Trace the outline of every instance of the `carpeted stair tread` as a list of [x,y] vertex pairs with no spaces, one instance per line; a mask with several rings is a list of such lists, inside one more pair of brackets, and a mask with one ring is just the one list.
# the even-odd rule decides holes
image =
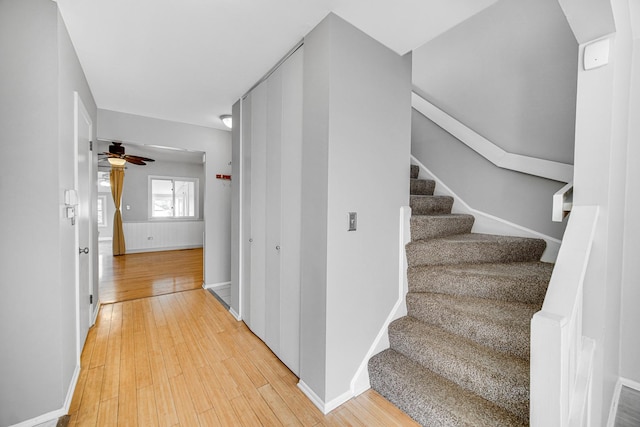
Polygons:
[[442,328],[452,333],[462,336],[500,352],[512,355],[529,360],[529,337],[530,321],[534,313],[540,310],[541,305],[491,300],[481,298],[459,297],[444,294],[428,293],[417,293],[409,292],[406,297],[407,309],[408,314],[419,320]]
[[388,349],[369,359],[369,373],[372,387],[378,392],[405,412],[422,425],[432,427],[479,427],[524,426],[529,424],[495,404],[426,369],[414,361],[391,349]]
[[423,179],[410,179],[410,195],[433,195],[435,187],[435,181],[431,180]]
[[426,195],[410,195],[410,206],[412,210],[412,215],[448,214],[452,212],[451,211],[454,201],[453,197],[448,196],[434,195],[430,196]]
[[411,165],[410,168],[410,178],[414,179],[418,178],[419,174],[419,166],[417,165]]
[[410,316],[406,316],[391,323],[389,327],[389,336],[391,348],[439,375],[491,401],[526,420],[529,412],[529,364],[524,360],[517,357],[503,354],[456,335],[450,333],[438,327],[424,323]]
[[473,297],[538,304],[541,304],[544,299],[553,268],[553,264],[541,262],[518,262],[514,263],[487,263],[481,264],[425,265],[408,268],[407,275],[408,283],[410,292],[430,292]]
[[471,233],[443,237],[429,240],[422,240],[411,242],[405,246],[408,266],[476,263],[519,262],[538,261],[543,253],[547,243],[541,239]]
[[436,215],[412,215],[410,221],[410,228],[412,241],[425,239],[429,239],[457,234],[461,234],[470,233],[475,219],[472,215],[460,214],[438,214]]

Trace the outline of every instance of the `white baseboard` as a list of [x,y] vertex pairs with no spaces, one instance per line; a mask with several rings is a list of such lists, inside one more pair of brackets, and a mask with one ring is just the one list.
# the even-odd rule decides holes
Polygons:
[[99,301],[99,297],[98,296],[98,301],[95,308],[92,318],[91,326],[95,325],[102,303]]
[[238,321],[242,321],[242,319],[240,315],[231,307],[230,306],[229,311],[234,318]]
[[491,234],[538,238],[545,240],[547,244],[546,248],[542,256],[542,261],[547,262],[555,262],[561,245],[561,240],[552,237],[511,222],[495,216],[475,209],[470,206],[415,157],[411,156],[412,162],[420,168],[421,175],[427,175],[437,183],[435,194],[448,195],[454,198],[454,203],[453,212],[471,214],[476,218],[473,227],[473,232]]
[[326,403],[307,385],[304,381],[300,380],[297,385],[298,387],[311,401],[323,414],[327,414],[347,401],[351,399],[354,395],[349,391],[348,391]]
[[230,281],[226,282],[223,282],[211,284],[203,284],[203,288],[208,290],[210,289],[215,291],[219,289],[224,289],[230,287],[231,283]]
[[74,371],[64,403],[62,408],[38,416],[11,426],[12,427],[32,427],[39,426],[46,423],[51,423],[54,427],[57,423],[57,420],[68,413],[75,390],[79,378],[80,366],[78,363]]

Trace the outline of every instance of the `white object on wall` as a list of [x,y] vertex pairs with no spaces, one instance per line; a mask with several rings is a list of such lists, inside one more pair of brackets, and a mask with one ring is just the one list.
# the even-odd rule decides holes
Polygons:
[[588,44],[584,47],[583,64],[585,70],[589,70],[601,67],[608,64],[609,58],[610,38],[606,38],[604,39],[598,40]]

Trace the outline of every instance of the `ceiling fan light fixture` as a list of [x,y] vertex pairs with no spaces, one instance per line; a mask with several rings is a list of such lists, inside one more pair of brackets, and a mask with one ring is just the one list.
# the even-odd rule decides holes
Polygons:
[[109,157],[108,160],[109,163],[113,166],[124,166],[126,162],[126,160],[122,158]]
[[220,118],[223,123],[227,128],[232,129],[232,116],[230,115],[221,115]]

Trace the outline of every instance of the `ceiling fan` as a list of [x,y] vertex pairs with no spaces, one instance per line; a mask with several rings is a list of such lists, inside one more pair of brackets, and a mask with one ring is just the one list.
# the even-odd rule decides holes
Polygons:
[[111,165],[119,166],[123,166],[127,162],[138,165],[146,165],[146,162],[154,162],[154,159],[149,158],[140,156],[130,155],[125,154],[125,147],[122,146],[122,142],[116,142],[114,140],[108,148],[110,152],[106,152],[100,153],[107,156],[107,159]]

